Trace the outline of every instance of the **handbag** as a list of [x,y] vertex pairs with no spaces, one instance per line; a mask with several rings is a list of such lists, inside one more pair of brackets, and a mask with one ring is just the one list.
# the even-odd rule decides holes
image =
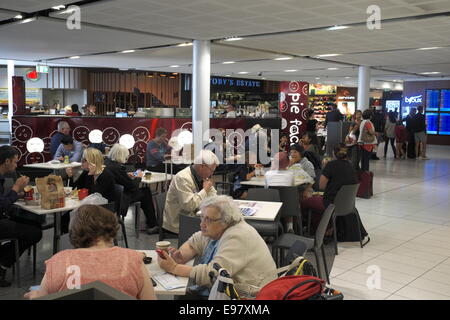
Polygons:
[[374,140],[375,135],[370,133],[366,127],[365,128],[365,124],[361,133],[361,141],[366,144],[372,144]]

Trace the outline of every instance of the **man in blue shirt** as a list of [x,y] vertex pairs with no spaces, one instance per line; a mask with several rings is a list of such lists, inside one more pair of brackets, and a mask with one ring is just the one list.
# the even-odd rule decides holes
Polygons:
[[57,160],[64,161],[64,157],[68,155],[70,163],[71,162],[80,162],[83,152],[83,146],[81,142],[76,141],[75,142],[71,136],[66,135],[61,139],[61,143],[56,152],[55,155],[54,159]]
[[60,146],[61,140],[65,135],[69,135],[70,131],[70,127],[68,123],[65,121],[60,121],[57,126],[58,132],[57,132],[52,136],[50,146],[50,153],[53,158],[55,154],[59,146]]
[[[4,175],[15,171],[19,158],[17,150],[9,146],[1,146],[0,149],[0,239],[14,238],[19,240],[19,256],[28,248],[38,242],[42,237],[42,231],[37,227],[16,222],[9,219],[7,212],[11,208],[13,203],[18,200],[18,193],[22,192],[24,187],[29,184],[29,178],[24,176],[19,177],[15,182],[10,191],[6,193],[3,185],[5,180]],[[5,280],[6,272],[15,262],[15,250],[13,242],[8,242],[0,245],[0,287],[6,287],[12,284]]]
[[166,142],[167,134],[167,130],[164,128],[157,128],[155,134],[155,138],[148,143],[146,151],[146,164],[147,170],[155,172],[165,172],[165,167],[163,161],[171,157],[169,153],[171,148]]

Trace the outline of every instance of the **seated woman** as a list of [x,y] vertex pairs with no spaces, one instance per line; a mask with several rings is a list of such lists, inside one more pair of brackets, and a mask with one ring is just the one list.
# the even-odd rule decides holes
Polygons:
[[126,163],[129,156],[129,150],[124,146],[120,144],[114,144],[111,149],[105,162],[106,166],[113,175],[116,183],[122,185],[124,188],[124,208],[128,208],[129,204],[135,202],[139,201],[142,209],[146,218],[146,226],[145,231],[149,234],[154,234],[158,232],[156,217],[152,198],[151,190],[148,188],[139,188],[139,184],[143,175],[142,170],[139,175],[139,176],[133,179],[127,173],[124,164]]
[[305,171],[309,177],[305,178],[311,178],[311,184],[314,183],[315,173],[314,166],[304,155],[305,149],[301,146],[297,144],[291,146],[290,151],[290,158],[289,169],[294,172],[295,179],[299,179],[304,180],[304,175]]
[[87,188],[90,194],[98,192],[99,193],[110,202],[114,202],[114,189],[113,187],[115,182],[113,174],[108,169],[104,168],[104,161],[103,156],[98,149],[88,148],[83,153],[81,168],[83,171],[77,181],[73,181],[73,168],[67,168],[66,172],[69,178],[69,184],[74,188],[82,189],[83,188]]
[[238,199],[247,199],[247,192],[250,186],[242,185],[241,186],[241,182],[248,181],[256,175],[256,168],[263,166],[256,163],[256,158],[257,158],[255,154],[251,152],[245,152],[245,164],[240,164],[236,166],[235,172],[233,178],[233,185],[232,194],[233,198]]
[[316,134],[311,132],[305,132],[300,141],[300,143],[304,148],[305,151],[313,152],[314,154],[318,156],[321,154],[318,142],[318,139]]
[[[213,265],[217,263],[228,271],[232,278],[239,295],[245,291],[243,284],[261,287],[276,278],[276,266],[267,245],[255,229],[246,223],[236,203],[229,196],[217,196],[204,199],[200,206],[201,216],[200,231],[192,235],[178,250],[170,249],[170,255],[164,252],[165,259],[158,258],[158,262],[161,268],[175,275],[189,277],[194,280],[196,285],[208,288],[212,286],[209,274],[213,270]],[[193,267],[184,264],[197,256],[201,257],[199,263]]]
[[143,263],[143,254],[134,250],[113,246],[113,240],[116,236],[119,227],[116,215],[103,207],[94,205],[85,205],[80,207],[72,219],[69,234],[70,240],[75,249],[61,251],[46,261],[46,271],[40,285],[40,289],[28,292],[25,297],[31,299],[69,289],[73,282],[74,274],[79,274],[80,285],[96,281],[100,281],[122,292],[138,299],[152,300],[156,299],[149,275]]
[[344,144],[340,143],[334,148],[334,152],[336,159],[327,163],[322,172],[320,179],[319,186],[320,190],[324,190],[323,196],[319,195],[312,196],[311,193],[301,201],[301,205],[302,213],[306,213],[311,209],[313,213],[311,219],[313,231],[318,224],[323,213],[328,205],[335,202],[334,201],[335,196],[343,185],[349,185],[359,183],[354,169],[351,162],[347,158],[347,149]]

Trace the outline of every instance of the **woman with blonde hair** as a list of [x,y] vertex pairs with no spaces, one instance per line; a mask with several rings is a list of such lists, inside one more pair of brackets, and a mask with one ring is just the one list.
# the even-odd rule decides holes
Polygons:
[[115,182],[113,174],[108,169],[104,167],[104,163],[103,156],[98,149],[88,148],[83,153],[81,169],[84,171],[76,181],[73,180],[73,172],[72,168],[67,168],[66,172],[69,178],[69,184],[74,188],[80,189],[85,188],[89,189],[89,194],[95,193],[99,193],[110,202],[114,201],[114,190],[113,186]]
[[[113,175],[116,183],[122,185],[124,188],[124,196],[123,200],[125,204],[123,207],[127,209],[130,203],[139,202],[146,218],[146,227],[141,231],[145,231],[149,234],[156,234],[159,230],[157,224],[151,191],[149,188],[138,188],[143,174],[142,170],[133,180],[127,172],[124,165],[127,161],[129,156],[129,150],[124,146],[120,144],[114,144],[111,149],[105,162],[106,167],[108,168]],[[121,214],[126,214],[126,211]]]

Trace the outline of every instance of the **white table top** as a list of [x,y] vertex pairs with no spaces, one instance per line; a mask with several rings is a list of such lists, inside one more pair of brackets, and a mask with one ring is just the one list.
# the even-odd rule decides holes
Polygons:
[[[243,181],[239,183],[242,185],[247,185],[254,186],[265,187],[265,177],[263,176],[252,177],[250,181]],[[294,184],[294,186],[298,186],[304,184],[312,182],[309,180],[311,179],[295,179]]]
[[30,212],[41,215],[51,214],[59,212],[70,211],[79,207],[80,205],[80,200],[76,199],[66,198],[65,201],[65,207],[61,208],[51,209],[42,209],[40,205],[36,206],[28,205],[26,205],[24,200],[21,199],[15,202],[14,204],[19,207]]
[[164,164],[184,164],[189,165],[193,163],[195,161],[191,160],[187,160],[182,158],[174,158],[172,159],[171,159],[163,161]]
[[[151,171],[152,175],[150,180],[146,180],[144,179],[145,173],[141,181],[142,183],[147,184],[151,184],[155,183],[164,182],[167,180],[171,180],[172,179],[172,175],[158,172],[152,172]],[[148,172],[150,171],[145,171]]]
[[[189,278],[187,277],[177,277],[181,282],[185,283],[185,287],[171,290],[167,290],[156,281],[157,285],[154,289],[156,294],[165,295],[186,295],[186,288],[188,284]],[[155,250],[136,250],[145,253],[148,257],[152,257],[152,263],[145,265],[145,266],[150,275],[151,275],[165,271],[161,269],[157,261],[157,254]],[[194,259],[193,259],[186,264],[193,266]]]
[[64,169],[73,167],[77,167],[81,166],[81,163],[77,162],[72,162],[68,164],[60,163],[56,163],[44,162],[46,163],[41,163],[27,164],[23,166],[26,167],[43,169],[48,169],[53,170]]
[[256,201],[249,200],[233,200],[240,206],[245,206],[245,207],[254,205],[253,207],[257,209],[256,213],[252,216],[244,216],[245,219],[251,220],[274,221],[283,203],[281,202]]

